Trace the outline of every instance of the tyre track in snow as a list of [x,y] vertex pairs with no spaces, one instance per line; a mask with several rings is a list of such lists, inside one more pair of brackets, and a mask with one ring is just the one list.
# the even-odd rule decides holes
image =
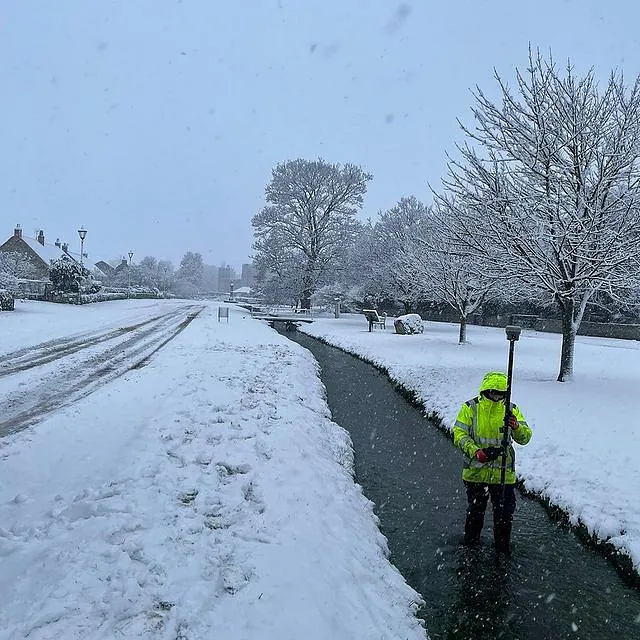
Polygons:
[[[148,363],[151,356],[182,332],[205,307],[191,305],[150,319],[136,325],[101,334],[90,334],[89,343],[84,347],[77,347],[78,335],[55,342],[57,356],[53,358],[54,350],[40,357],[36,354],[24,361],[15,364],[12,373],[18,377],[26,370],[58,360],[62,361],[70,355],[79,353],[86,356],[75,360],[42,378],[38,383],[28,385],[28,391],[13,392],[0,399],[2,410],[0,417],[0,438],[15,433],[38,422],[51,412],[74,403],[130,370],[143,367]],[[90,349],[86,354],[82,352],[92,347],[99,347],[107,342],[105,349]],[[15,352],[14,356],[20,357],[24,354]],[[5,369],[1,375],[9,375]],[[32,352],[33,348],[22,352]]]
[[66,356],[99,344],[119,338],[138,329],[176,313],[173,311],[167,314],[161,314],[135,324],[104,332],[85,332],[42,343],[2,355],[3,361],[0,365],[0,378],[22,371],[49,363]]

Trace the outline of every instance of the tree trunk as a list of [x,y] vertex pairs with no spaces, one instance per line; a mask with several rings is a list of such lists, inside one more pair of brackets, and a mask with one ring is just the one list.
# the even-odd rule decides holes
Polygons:
[[310,310],[311,308],[311,293],[309,290],[305,290],[300,301],[300,309],[303,310]]
[[412,311],[413,306],[411,301],[403,301],[404,311],[405,309],[405,314],[409,314],[413,312]]
[[314,277],[315,261],[309,259],[305,267],[305,271],[303,275],[302,284],[302,290],[300,302],[300,310],[311,310],[311,297],[315,291]]
[[560,306],[562,317],[562,341],[561,352],[560,369],[557,381],[562,382],[570,380],[573,376],[575,338],[577,333],[577,327],[574,318],[574,312],[575,300],[565,300]]
[[459,344],[465,344],[466,340],[467,318],[466,315],[460,315],[459,338]]

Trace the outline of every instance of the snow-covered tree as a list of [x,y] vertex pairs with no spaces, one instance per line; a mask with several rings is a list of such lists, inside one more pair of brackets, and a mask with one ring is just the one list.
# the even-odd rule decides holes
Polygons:
[[0,289],[5,289],[11,291],[17,291],[17,278],[9,273],[4,271],[0,270]]
[[429,216],[427,207],[414,196],[409,196],[401,199],[394,207],[381,213],[369,238],[367,262],[369,288],[377,288],[382,295],[395,299],[404,305],[405,313],[411,313],[419,299],[423,298],[428,287],[429,278],[424,276],[424,240],[428,231]]
[[[459,314],[459,344],[466,343],[466,329],[469,315],[475,312],[484,304],[497,299],[511,297],[507,288],[494,277],[490,277],[486,262],[471,252],[467,252],[456,241],[455,229],[448,226],[455,220],[442,213],[432,216],[428,226],[429,231],[421,240],[422,248],[420,264],[424,271],[421,277],[431,300],[444,302]],[[435,208],[441,208],[442,204]]]
[[640,86],[638,79],[628,88],[620,75],[613,74],[601,92],[592,71],[578,78],[569,65],[562,74],[552,60],[530,54],[529,67],[525,73],[517,72],[517,85],[513,91],[496,75],[502,99],[496,104],[478,89],[475,95],[475,127],[464,129],[470,141],[460,149],[462,159],[450,162],[443,198],[448,198],[447,215],[455,217],[458,243],[487,264],[491,276],[520,282],[521,286],[552,298],[561,312],[563,336],[558,381],[572,377],[575,337],[586,307],[599,291],[618,298],[637,285],[640,250]]
[[350,242],[344,246],[338,259],[334,261],[323,277],[324,285],[318,287],[312,297],[313,304],[333,308],[338,297],[342,305],[345,309],[352,309],[361,308],[366,295],[365,284],[365,279],[368,274],[369,268],[362,258],[362,251],[370,230],[370,225],[357,221]]
[[200,253],[196,253],[189,251],[182,257],[180,265],[179,277],[189,281],[196,285],[199,285],[202,278],[203,262],[202,256]]
[[302,296],[303,286],[302,272],[304,264],[303,259],[298,252],[287,246],[283,237],[274,231],[263,238],[261,250],[253,257],[257,275],[257,285],[258,291],[264,301],[270,304],[279,304],[286,303],[296,306]]
[[137,266],[138,266],[136,277],[136,284],[147,287],[159,288],[158,283],[158,259],[154,256],[145,256]]
[[[135,286],[145,287],[160,290],[167,290],[170,278],[173,268],[169,262],[157,259],[155,256],[146,256],[136,265],[131,265],[131,284]],[[123,272],[123,276],[126,278],[127,274]]]
[[25,254],[18,251],[12,252],[4,252],[0,253],[0,272],[8,274],[16,278],[21,278],[28,279],[37,276],[37,270]]
[[131,263],[125,262],[114,274],[108,275],[103,279],[111,286],[125,289],[130,285],[133,287],[143,287],[149,289],[156,289],[160,291],[168,291],[172,286],[174,268],[171,262],[166,260],[161,260],[153,256],[147,256],[138,263]]
[[[355,214],[362,205],[367,183],[372,178],[358,166],[331,164],[321,159],[313,161],[299,159],[278,164],[272,171],[272,178],[266,189],[267,206],[253,218],[255,261],[264,274],[281,273],[291,288],[301,279],[298,295],[302,308],[310,308],[312,293],[325,283],[325,277],[344,256],[345,251],[357,230]],[[295,268],[298,273],[283,273],[283,269]]]
[[174,283],[174,288],[180,295],[191,296],[198,293],[202,280],[204,266],[202,256],[200,253],[189,252],[185,253],[181,260],[180,267],[176,275],[176,279]]
[[174,276],[174,266],[170,260],[159,260],[158,262],[157,269],[158,285],[161,290],[165,291],[170,289]]

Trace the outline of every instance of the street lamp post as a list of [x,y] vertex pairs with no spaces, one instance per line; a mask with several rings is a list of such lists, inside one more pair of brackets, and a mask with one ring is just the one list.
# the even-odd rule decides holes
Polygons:
[[128,277],[128,298],[130,298],[131,294],[131,264],[133,255],[134,255],[132,251],[131,250],[128,254],[129,258]]
[[85,238],[87,234],[87,230],[82,227],[77,231],[81,240],[81,244],[80,263],[81,267],[83,266],[83,262],[84,252],[83,247]]

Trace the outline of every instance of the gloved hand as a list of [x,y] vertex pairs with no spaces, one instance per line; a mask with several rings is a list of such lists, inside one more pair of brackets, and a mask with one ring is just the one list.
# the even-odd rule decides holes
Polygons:
[[484,450],[482,449],[478,449],[475,453],[475,457],[479,462],[484,463],[488,461],[489,460]]
[[513,415],[509,415],[507,419],[507,426],[514,431],[518,429],[519,428],[519,424],[515,416]]

